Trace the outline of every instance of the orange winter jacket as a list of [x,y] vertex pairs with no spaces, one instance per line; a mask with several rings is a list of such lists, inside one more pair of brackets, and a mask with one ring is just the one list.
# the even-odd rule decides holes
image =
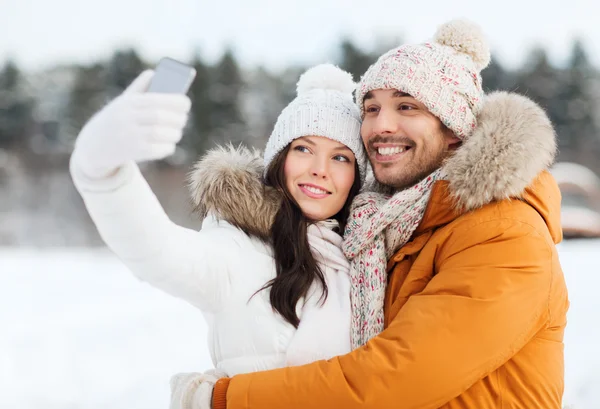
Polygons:
[[[385,303],[385,330],[365,345],[346,355],[302,366],[236,376],[217,382],[213,397],[213,408],[243,409],[380,409],[391,408],[414,409],[487,409],[497,408],[560,409],[563,391],[563,341],[568,305],[567,290],[555,247],[562,238],[560,223],[560,192],[552,176],[543,170],[554,151],[553,145],[544,142],[555,137],[546,117],[530,100],[510,94],[492,95],[483,114],[491,115],[484,132],[475,133],[446,164],[448,179],[435,184],[423,219],[412,239],[390,259],[388,265],[389,279]],[[481,155],[481,141],[491,140],[507,139],[497,154]],[[488,144],[486,152],[495,147]]]

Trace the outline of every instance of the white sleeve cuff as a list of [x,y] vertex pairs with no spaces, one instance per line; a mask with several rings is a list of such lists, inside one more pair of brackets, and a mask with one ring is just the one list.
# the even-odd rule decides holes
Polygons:
[[122,166],[109,176],[101,178],[92,178],[86,175],[78,164],[77,158],[72,155],[70,162],[70,171],[73,182],[79,191],[84,192],[93,192],[98,193],[115,191],[132,180],[136,172],[140,172],[136,163],[131,161]]

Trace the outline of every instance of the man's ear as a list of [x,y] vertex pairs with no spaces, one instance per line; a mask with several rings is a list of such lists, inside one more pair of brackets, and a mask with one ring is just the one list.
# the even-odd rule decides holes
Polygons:
[[456,136],[455,135],[453,131],[448,128],[447,127],[444,131],[444,140],[450,150],[455,149],[459,146],[462,141],[461,139]]

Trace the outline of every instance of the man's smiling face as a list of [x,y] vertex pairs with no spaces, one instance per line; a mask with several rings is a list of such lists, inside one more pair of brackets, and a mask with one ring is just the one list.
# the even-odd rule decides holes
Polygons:
[[420,102],[411,96],[394,89],[379,89],[366,93],[363,104],[365,114],[361,129],[361,135],[369,156],[376,179],[381,183],[401,190],[418,182],[441,166],[443,161],[451,151],[450,147],[461,141],[447,128]]

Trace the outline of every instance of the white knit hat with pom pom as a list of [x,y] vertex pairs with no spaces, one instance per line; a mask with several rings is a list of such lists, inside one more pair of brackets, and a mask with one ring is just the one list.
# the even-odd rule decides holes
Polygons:
[[366,174],[367,160],[360,134],[361,119],[359,110],[353,100],[352,94],[356,86],[352,79],[352,75],[331,64],[322,64],[307,70],[300,78],[297,84],[297,96],[280,114],[265,148],[264,161],[266,171],[276,155],[295,139],[304,136],[322,136],[339,142],[347,146],[354,153],[359,169],[360,177],[363,182]]
[[477,125],[477,116],[483,104],[483,92],[480,72],[490,63],[490,53],[488,44],[479,26],[465,20],[453,20],[438,28],[432,42],[414,45],[404,45],[389,51],[383,55],[364,74],[356,91],[356,100],[362,115],[364,115],[363,99],[369,91],[379,89],[396,89],[410,95],[422,103],[461,139],[468,137]]

